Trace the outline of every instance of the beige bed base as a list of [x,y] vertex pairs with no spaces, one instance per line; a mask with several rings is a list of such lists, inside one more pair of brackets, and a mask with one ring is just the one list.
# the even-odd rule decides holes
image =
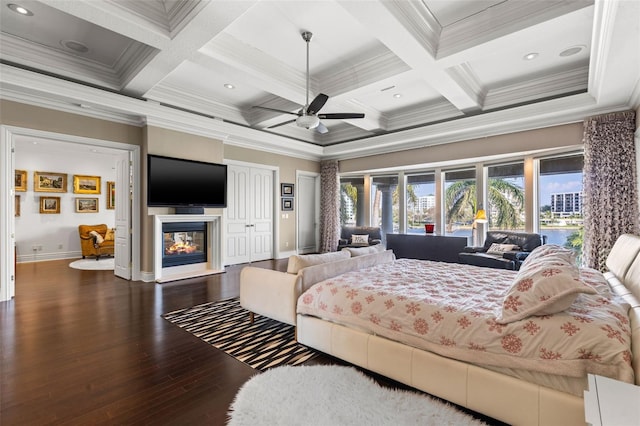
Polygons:
[[507,423],[515,425],[585,425],[583,398],[537,385],[476,366],[444,357],[381,337],[314,317],[297,315],[297,336],[300,343],[436,396]]
[[[555,390],[473,365],[441,356],[356,329],[350,328],[311,316],[297,315],[297,337],[299,342],[346,361],[444,399],[504,422],[515,425],[563,425],[585,425],[583,398]],[[609,271],[605,275],[613,291],[628,303],[631,335],[632,366],[635,373],[635,384],[640,386],[640,236],[625,234],[618,238],[606,261]]]

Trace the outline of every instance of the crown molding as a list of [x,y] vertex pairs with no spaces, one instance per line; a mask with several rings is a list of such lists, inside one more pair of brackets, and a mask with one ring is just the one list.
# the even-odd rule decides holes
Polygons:
[[472,47],[540,23],[545,21],[592,5],[594,0],[552,1],[506,1],[487,8],[482,12],[447,26],[443,28],[440,38],[437,54],[437,58],[443,58],[468,49]]
[[0,83],[0,99],[17,102],[43,108],[69,113],[105,120],[117,123],[140,127],[144,125],[144,120],[139,116],[117,113],[100,109],[88,108],[83,104],[64,102],[57,100],[53,100],[48,97],[30,94],[4,87],[4,84]]
[[412,33],[423,47],[431,56],[435,58],[440,40],[442,27],[435,17],[423,2],[396,0],[392,1],[385,1],[383,3],[387,10],[394,15],[399,22]]
[[467,117],[417,128],[346,143],[325,148],[324,159],[346,159],[434,145],[529,130],[582,121],[586,117],[618,110],[629,106],[620,104],[600,105],[588,94],[584,93],[539,103]]
[[173,106],[192,111],[206,111],[210,116],[230,121],[244,124],[248,123],[242,111],[212,100],[211,98],[186,92],[178,87],[171,85],[165,83],[157,86],[146,95],[147,99],[166,104],[168,106]]
[[379,51],[372,55],[370,54],[365,57],[361,57],[359,61],[350,62],[345,66],[337,71],[325,72],[316,76],[324,93],[332,97],[337,97],[366,86],[411,70],[409,66],[385,47],[384,51]]
[[512,84],[489,90],[486,97],[484,109],[492,109],[536,100],[542,98],[546,98],[563,95],[569,93],[575,93],[587,90],[589,66],[585,65],[570,70],[566,70],[536,78],[535,77],[529,78],[522,82]]
[[92,84],[118,91],[123,85],[116,69],[96,62],[77,57],[58,49],[29,42],[5,33],[0,33],[0,41],[3,59],[9,61],[29,67],[37,68],[42,66],[45,70],[54,74],[67,73],[72,78]]
[[425,126],[425,117],[429,117],[428,122],[431,123],[443,120],[448,120],[462,117],[465,115],[445,100],[434,103],[412,106],[396,113],[388,118],[388,130],[397,130],[417,126]]

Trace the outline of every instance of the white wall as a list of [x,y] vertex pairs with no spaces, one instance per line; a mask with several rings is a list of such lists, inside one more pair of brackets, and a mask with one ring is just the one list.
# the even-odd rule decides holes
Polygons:
[[[37,146],[30,142],[25,141],[15,145],[15,170],[27,170],[27,192],[16,192],[20,197],[20,216],[15,218],[15,231],[17,255],[18,262],[22,262],[81,257],[80,241],[78,231],[78,224],[106,224],[110,227],[115,226],[115,210],[106,208],[106,191],[107,181],[115,181],[115,156],[104,153],[94,153],[87,146],[71,145],[62,149],[58,146],[52,146],[45,141],[39,142]],[[54,193],[34,192],[34,184],[33,175],[34,171],[67,173],[67,193]],[[74,174],[78,175],[101,176],[101,194],[73,194],[73,178]],[[61,196],[60,214],[39,214],[39,196]],[[76,197],[99,198],[99,213],[75,213],[75,201]],[[41,249],[33,250],[33,246],[41,246]]]

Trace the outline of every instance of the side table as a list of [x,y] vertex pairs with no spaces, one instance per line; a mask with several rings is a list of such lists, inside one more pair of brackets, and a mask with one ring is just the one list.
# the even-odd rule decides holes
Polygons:
[[584,390],[585,421],[592,426],[627,426],[640,425],[640,387],[624,382],[601,376],[588,374],[588,390]]

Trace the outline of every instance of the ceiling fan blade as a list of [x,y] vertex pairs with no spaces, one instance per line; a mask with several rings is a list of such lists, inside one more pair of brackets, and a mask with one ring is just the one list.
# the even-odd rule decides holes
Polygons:
[[310,104],[307,109],[307,114],[309,115],[313,115],[317,113],[325,104],[327,101],[329,97],[327,95],[320,93],[314,99]]
[[329,131],[327,127],[322,123],[320,122],[318,126],[314,129],[317,133],[324,134],[328,132]]
[[364,118],[366,114],[362,113],[327,113],[323,114],[318,114],[318,117],[322,119],[355,119]]
[[252,108],[256,108],[261,109],[287,114],[299,116],[303,115],[300,113],[295,113],[288,111],[271,108],[267,107],[259,106],[252,106]]
[[288,124],[297,122],[296,121],[296,119],[292,119],[294,120],[289,120],[284,122],[273,125],[267,127],[267,129],[270,129],[282,126]]

